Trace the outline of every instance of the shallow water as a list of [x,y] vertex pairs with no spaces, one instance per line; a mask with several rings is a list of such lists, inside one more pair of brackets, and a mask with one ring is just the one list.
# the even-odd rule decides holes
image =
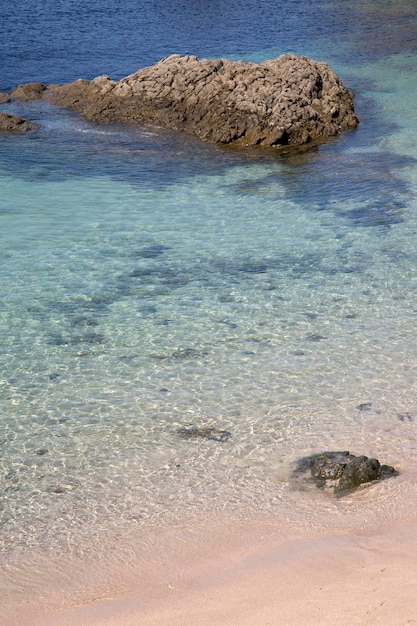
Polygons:
[[[137,41],[126,57],[118,51],[131,23],[130,3],[121,9],[110,1],[83,15],[77,2],[63,4],[32,17],[42,23],[31,56],[24,34],[5,43],[11,60],[1,79],[3,89],[26,80],[62,81],[106,72],[117,78],[173,51],[259,60],[291,50],[328,60],[356,96],[360,127],[310,151],[250,154],[224,150],[158,130],[93,125],[41,103],[7,104],[0,108],[40,121],[40,129],[25,137],[0,138],[1,293],[0,297],[1,431],[0,441],[1,545],[7,567],[0,584],[5,597],[15,601],[22,589],[36,590],[30,568],[39,552],[83,554],[93,548],[102,568],[110,570],[109,545],[129,546],[135,559],[150,541],[149,529],[191,523],[185,520],[273,520],[287,532],[362,529],[412,516],[416,489],[416,393],[417,159],[414,105],[416,85],[415,15],[412,3],[385,2],[337,4],[293,2],[285,17],[268,3],[260,3],[257,15],[266,29],[241,36],[253,14],[232,2],[219,14],[218,7],[170,3],[157,14],[153,3],[146,3],[136,27],[149,34],[149,42]],[[300,456],[328,448],[367,454],[399,468],[400,475],[341,500],[307,490],[291,478],[293,464]],[[232,433],[227,441],[182,439],[177,429],[208,426]],[[16,35],[15,8],[8,4],[6,25]],[[57,24],[68,29],[68,40],[58,38]],[[101,39],[115,25],[105,49]],[[230,37],[229,12],[237,17]],[[165,11],[178,20],[160,21]],[[96,31],[87,29],[93,17]]]

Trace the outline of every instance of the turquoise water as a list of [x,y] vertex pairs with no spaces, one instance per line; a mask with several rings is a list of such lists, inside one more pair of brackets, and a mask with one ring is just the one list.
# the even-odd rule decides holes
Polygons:
[[[329,61],[356,96],[356,110],[361,122],[358,129],[308,151],[250,154],[224,150],[163,131],[91,124],[41,103],[1,105],[3,109],[40,121],[40,129],[25,137],[0,138],[0,251],[1,431],[0,435],[1,545],[6,568],[0,583],[5,598],[18,599],[24,580],[28,590],[36,589],[29,568],[34,554],[82,552],[92,545],[105,563],[108,546],[128,543],[137,557],[151,530],[201,520],[271,520],[292,532],[366,528],[414,515],[412,504],[416,496],[417,352],[415,329],[417,314],[417,151],[415,144],[416,53],[412,48],[410,6],[404,2],[394,15],[382,1],[356,34],[357,54],[349,61],[350,39],[336,40],[352,25],[349,15],[317,2],[317,11],[328,11],[329,24],[308,43],[301,37],[295,49]],[[303,489],[290,478],[293,465],[300,456],[330,448],[371,455],[398,468],[400,475],[339,501]],[[255,40],[243,50],[217,46],[210,56],[226,55],[260,60],[287,51],[270,40],[263,47]],[[232,433],[228,441],[183,440],[177,430],[189,426],[214,427]],[[376,27],[391,24],[377,39],[366,40],[366,26]],[[47,60],[39,62],[38,72],[48,71]],[[327,27],[339,28],[326,40]],[[358,12],[368,10],[360,3],[354,4]]]

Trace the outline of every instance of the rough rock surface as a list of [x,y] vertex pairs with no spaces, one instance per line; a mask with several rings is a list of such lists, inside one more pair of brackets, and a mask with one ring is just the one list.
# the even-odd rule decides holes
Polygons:
[[338,451],[336,452],[325,452],[305,457],[300,460],[294,473],[298,475],[310,472],[312,478],[317,487],[324,488],[329,486],[333,488],[336,495],[342,495],[347,492],[354,490],[362,484],[388,477],[397,474],[394,468],[388,465],[381,465],[377,459],[370,459],[365,456],[356,456],[346,451]]
[[0,113],[0,131],[15,132],[24,132],[32,130],[34,127],[33,123],[18,116],[1,112]]
[[11,101],[11,96],[9,93],[1,92],[0,93],[0,104],[5,103],[7,103]]
[[194,134],[204,140],[217,143],[250,146],[270,146],[299,145],[323,140],[344,130],[356,127],[358,123],[353,107],[352,96],[327,64],[285,53],[282,57],[258,63],[224,60],[200,60],[193,56],[172,55],[117,82],[104,75],[89,81],[81,79],[63,86],[51,86],[45,95],[57,105],[76,111],[86,118],[99,121],[150,124]]
[[13,99],[18,100],[23,102],[30,100],[38,99],[42,98],[46,87],[44,84],[37,82],[32,82],[30,83],[18,85],[18,87],[12,91],[11,96]]

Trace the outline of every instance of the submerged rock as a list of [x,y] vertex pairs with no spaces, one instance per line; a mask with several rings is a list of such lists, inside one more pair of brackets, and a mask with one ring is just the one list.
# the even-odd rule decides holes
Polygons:
[[314,342],[318,342],[327,338],[323,335],[322,335],[314,333],[306,336],[306,339],[309,341]]
[[58,335],[56,336],[52,336],[48,341],[49,345],[62,346],[76,345],[85,343],[90,344],[96,344],[103,343],[105,339],[103,335],[99,333],[90,332],[81,335],[67,336]]
[[405,422],[409,422],[413,421],[413,417],[412,416],[409,412],[404,412],[406,413],[397,414],[397,417],[399,421]]
[[0,132],[26,132],[31,130],[36,126],[30,121],[15,115],[0,112]]
[[226,430],[220,430],[216,428],[212,427],[191,427],[187,428],[178,428],[177,433],[181,438],[188,439],[195,439],[202,438],[219,442],[224,442],[228,440],[231,436],[230,432]]
[[259,63],[225,60],[200,60],[196,57],[174,54],[117,82],[104,75],[89,81],[81,79],[63,86],[52,85],[44,94],[55,104],[76,111],[86,118],[97,121],[148,124],[191,133],[206,141],[222,144],[235,144],[243,146],[290,146],[322,141],[344,130],[355,128],[359,122],[354,111],[352,96],[327,64],[289,54]]
[[170,248],[160,244],[152,244],[154,245],[147,246],[138,251],[134,253],[136,257],[147,258],[155,258],[163,254]]
[[196,349],[190,348],[185,348],[183,349],[179,349],[172,353],[172,357],[178,359],[196,358],[201,357],[203,353],[200,351]]
[[297,475],[310,473],[311,477],[318,488],[333,487],[335,495],[341,495],[355,489],[364,483],[370,482],[398,474],[393,466],[385,465],[381,465],[377,459],[369,458],[365,456],[356,456],[347,451],[335,451],[316,454],[300,459],[294,474]]
[[357,406],[356,405],[356,409],[363,412],[366,411],[371,411],[372,409],[372,403],[370,402],[364,402],[366,403],[362,403]]

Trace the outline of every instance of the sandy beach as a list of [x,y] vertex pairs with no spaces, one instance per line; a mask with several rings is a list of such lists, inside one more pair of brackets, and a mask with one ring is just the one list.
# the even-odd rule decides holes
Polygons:
[[[205,550],[182,550],[182,558],[176,555],[175,560],[153,566],[144,564],[129,573],[130,590],[112,594],[80,606],[47,612],[35,618],[33,611],[25,611],[12,622],[16,626],[148,626],[204,626],[215,623],[230,626],[318,624],[382,624],[386,626],[400,626],[417,623],[417,522],[411,521],[371,534],[338,534],[323,536],[305,536],[282,540],[272,539],[271,529],[251,528],[234,536],[229,531],[208,544]],[[119,575],[115,571],[115,583]]]

